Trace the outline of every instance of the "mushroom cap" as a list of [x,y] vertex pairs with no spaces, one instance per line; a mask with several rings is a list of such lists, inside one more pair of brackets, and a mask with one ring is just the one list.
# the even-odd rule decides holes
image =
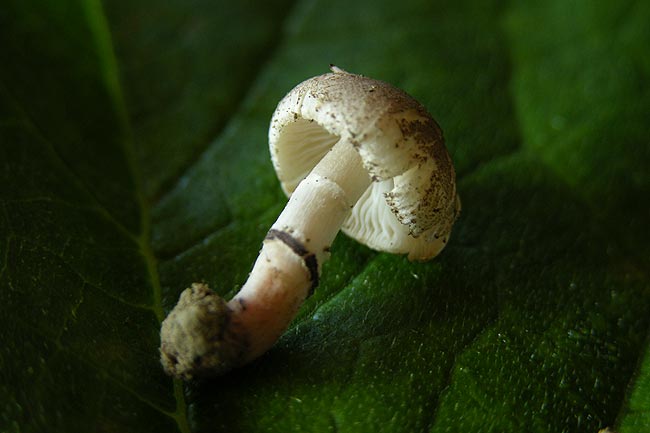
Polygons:
[[269,133],[271,158],[284,192],[289,196],[326,153],[340,140],[345,140],[356,148],[373,182],[355,205],[341,228],[347,235],[376,250],[409,255],[410,260],[426,260],[435,256],[443,249],[451,232],[451,228],[460,211],[460,203],[456,191],[454,167],[445,147],[441,129],[421,104],[402,91],[384,82],[349,73],[333,66],[332,72],[309,79],[298,85],[281,100],[272,117]]

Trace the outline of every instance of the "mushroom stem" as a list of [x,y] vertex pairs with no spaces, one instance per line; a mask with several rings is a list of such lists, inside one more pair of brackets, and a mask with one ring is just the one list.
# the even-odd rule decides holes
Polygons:
[[200,375],[218,374],[250,361],[267,351],[286,329],[304,301],[317,285],[322,264],[329,258],[329,248],[351,209],[372,182],[362,163],[361,158],[350,142],[343,139],[338,141],[297,187],[283,211],[270,229],[247,281],[238,293],[224,306],[221,299],[204,285],[196,284],[182,294],[177,306],[164,321],[161,333],[161,356],[163,365],[169,374],[184,378]]
[[306,298],[317,285],[322,264],[329,258],[329,248],[351,208],[370,185],[371,181],[357,152],[349,142],[339,141],[314,168],[311,172],[296,188],[283,211],[270,229],[259,256],[247,281],[240,291],[227,305],[232,309],[232,320],[241,326],[248,337],[248,352],[244,357],[244,362],[254,359],[268,350],[285,330]]

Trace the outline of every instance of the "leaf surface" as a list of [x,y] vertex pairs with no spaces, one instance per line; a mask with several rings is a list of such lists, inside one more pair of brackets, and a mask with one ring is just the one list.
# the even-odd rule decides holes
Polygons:
[[[610,425],[630,433],[649,430],[648,338],[650,303],[650,201],[650,149],[648,145],[650,9],[645,2],[461,2],[315,1],[242,2],[82,0],[63,2],[10,0],[0,13],[0,303],[0,430],[12,432],[105,431],[135,432],[294,431],[476,431],[593,432]],[[432,262],[418,263],[368,250],[341,235],[335,243],[320,286],[278,344],[259,360],[224,377],[185,386],[164,376],[158,364],[158,325],[186,285],[204,280],[224,296],[231,296],[245,280],[265,233],[285,203],[268,158],[266,139],[269,118],[278,100],[299,81],[326,71],[328,63],[396,84],[421,101],[441,124],[456,167],[464,212],[445,251]]]

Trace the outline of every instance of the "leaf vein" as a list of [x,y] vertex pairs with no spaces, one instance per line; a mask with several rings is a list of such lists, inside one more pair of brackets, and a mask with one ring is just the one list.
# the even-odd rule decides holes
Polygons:
[[[72,348],[65,346],[57,339],[53,338],[37,327],[26,321],[20,316],[9,310],[9,314],[13,320],[21,324],[25,328],[29,329],[42,339],[52,342],[58,351],[69,355],[89,367],[104,374],[106,378],[117,385],[124,390],[135,397],[142,402],[156,410],[172,418],[175,418],[174,413],[168,411],[141,395],[131,387],[115,376],[107,369],[103,366],[99,365],[82,355],[72,350]],[[53,356],[58,353],[55,352],[50,355]]]
[[[131,172],[135,182],[137,199],[140,209],[140,235],[137,240],[142,255],[145,260],[153,291],[153,303],[152,308],[159,322],[163,322],[164,314],[162,303],[162,292],[157,265],[157,261],[151,247],[151,216],[150,211],[144,198],[142,178],[135,158],[135,144],[120,80],[116,57],[106,15],[100,0],[87,0],[86,6],[92,26],[95,31],[96,42],[106,69],[107,84],[113,96],[117,111],[122,121],[127,137],[122,143]],[[190,429],[186,413],[186,404],[183,393],[178,392],[180,385],[174,382],[174,394],[176,401],[176,410],[173,416],[181,433],[189,433]]]

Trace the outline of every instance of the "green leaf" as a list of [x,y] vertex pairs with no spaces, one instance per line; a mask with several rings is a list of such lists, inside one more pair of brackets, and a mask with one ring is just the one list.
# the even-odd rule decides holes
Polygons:
[[[650,431],[650,230],[649,78],[650,6],[647,2],[534,2],[314,1],[190,1],[8,0],[0,11],[0,429],[12,432],[417,431],[595,432],[608,426],[624,432]],[[203,280],[228,297],[245,281],[265,233],[285,203],[265,148],[269,117],[280,98],[299,81],[326,71],[329,63],[395,84],[419,99],[442,125],[456,168],[464,212],[444,253],[429,263],[409,263],[405,258],[376,253],[341,235],[334,244],[319,287],[277,346],[254,363],[221,378],[185,385],[164,376],[158,362],[159,323],[188,284]]]

